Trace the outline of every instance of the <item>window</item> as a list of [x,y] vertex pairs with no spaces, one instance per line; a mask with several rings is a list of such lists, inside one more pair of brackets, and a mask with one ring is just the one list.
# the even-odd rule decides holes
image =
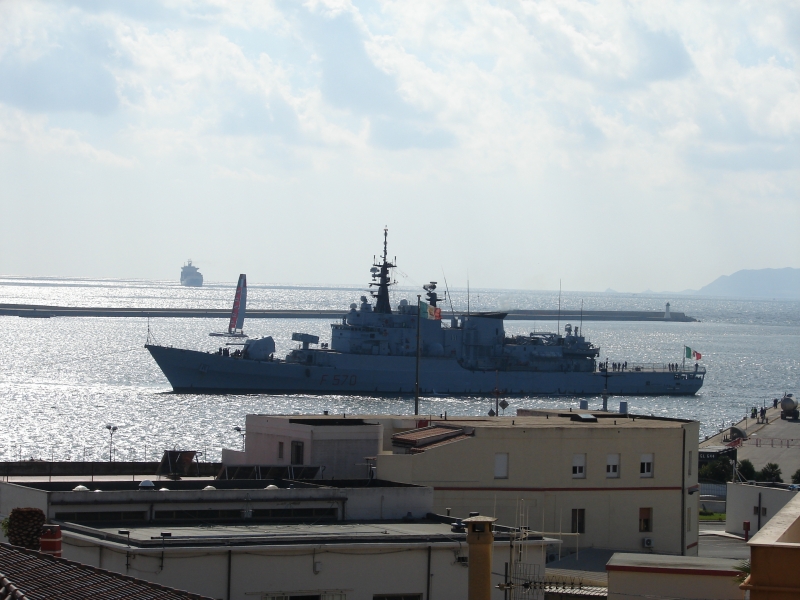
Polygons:
[[572,509],[571,532],[574,533],[585,533],[585,509]]
[[653,478],[653,454],[641,454],[640,471],[640,477],[645,478]]
[[652,532],[652,508],[639,508],[639,532]]
[[692,465],[693,455],[692,451],[689,451],[688,456],[688,475],[691,476],[692,474]]
[[279,443],[278,441],[278,458],[283,460],[284,456],[284,442],[280,441]]
[[304,443],[301,441],[291,441],[291,465],[304,465]]
[[[759,511],[759,507],[758,506],[754,506],[753,509],[753,513],[754,515],[758,515]],[[766,516],[767,511],[766,507],[762,507],[761,509],[762,513],[762,516]]]
[[608,454],[607,456],[606,477],[609,478],[619,478],[620,454]]
[[494,472],[494,479],[508,479],[508,453],[495,453]]
[[586,478],[585,464],[586,465],[586,454],[576,454],[573,456],[572,469],[572,478]]

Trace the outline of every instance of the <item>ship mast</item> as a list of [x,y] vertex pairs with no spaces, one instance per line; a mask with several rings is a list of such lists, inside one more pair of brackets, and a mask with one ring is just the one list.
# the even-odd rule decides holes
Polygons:
[[389,269],[394,268],[396,265],[388,261],[387,252],[387,248],[388,228],[384,228],[384,250],[381,263],[375,262],[371,271],[373,280],[378,280],[370,283],[370,287],[377,287],[377,291],[370,291],[371,295],[376,299],[376,304],[373,312],[384,314],[392,314],[389,296],[389,286],[391,285]]

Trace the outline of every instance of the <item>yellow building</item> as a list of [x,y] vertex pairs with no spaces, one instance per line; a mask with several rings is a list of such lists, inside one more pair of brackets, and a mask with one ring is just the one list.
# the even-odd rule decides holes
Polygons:
[[741,588],[750,591],[750,600],[788,600],[800,597],[800,576],[797,569],[800,564],[800,496],[796,496],[765,524],[760,531],[749,541],[751,556],[751,573]]
[[692,421],[602,413],[542,411],[529,416],[436,420],[424,427],[391,434],[392,452],[384,451],[376,457],[378,478],[434,487],[434,512],[463,516],[474,510],[497,518],[499,525],[524,525],[543,532],[580,533],[576,538],[565,539],[564,547],[593,547],[629,551],[650,551],[662,554],[697,555],[698,535],[697,461],[699,424]]

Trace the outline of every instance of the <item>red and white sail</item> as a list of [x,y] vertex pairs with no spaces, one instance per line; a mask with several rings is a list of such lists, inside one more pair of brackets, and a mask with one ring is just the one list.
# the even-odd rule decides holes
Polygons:
[[228,334],[241,333],[246,311],[246,300],[247,296],[246,275],[240,274],[238,282],[228,329]]

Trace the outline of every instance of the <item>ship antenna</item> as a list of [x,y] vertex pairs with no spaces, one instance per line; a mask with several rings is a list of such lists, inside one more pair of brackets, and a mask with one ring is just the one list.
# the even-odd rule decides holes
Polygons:
[[558,310],[558,314],[557,335],[561,334],[560,333],[560,327],[561,305],[561,288],[562,290],[561,278],[559,281],[559,289]]
[[581,303],[581,307],[580,322],[580,326],[581,332],[583,331],[582,327],[583,309],[584,300],[582,298]]
[[467,293],[468,307],[467,314],[469,317],[470,313],[470,289],[469,278],[468,276],[467,287]]
[[442,268],[443,276],[446,288],[447,296],[449,302],[451,307],[451,312],[453,316],[453,318],[455,318],[455,314],[449,289],[444,271],[442,266]]

